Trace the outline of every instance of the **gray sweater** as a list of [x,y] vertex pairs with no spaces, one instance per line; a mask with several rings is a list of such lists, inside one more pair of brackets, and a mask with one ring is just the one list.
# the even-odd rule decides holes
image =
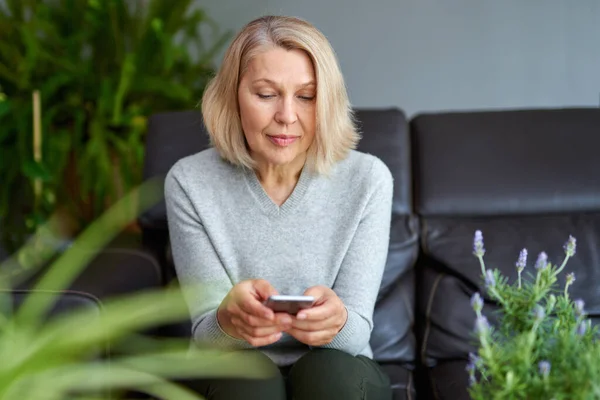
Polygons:
[[[247,342],[228,336],[217,323],[216,310],[230,289],[238,282],[250,279],[264,279],[270,282],[280,294],[299,295],[311,286],[322,285],[332,288],[348,309],[348,321],[331,343],[323,347],[341,350],[354,355],[372,356],[369,340],[373,325],[373,312],[385,265],[389,241],[393,181],[387,166],[376,157],[355,151],[336,165],[329,176],[315,175],[304,168],[293,192],[281,207],[273,203],[261,186],[254,171],[234,166],[221,158],[215,149],[209,149],[178,161],[166,176],[165,195],[172,251],[176,271],[192,316],[194,341],[229,348],[252,348]],[[277,343],[259,348],[279,366],[291,365],[310,348],[285,333]],[[186,289],[201,284],[202,289]]]

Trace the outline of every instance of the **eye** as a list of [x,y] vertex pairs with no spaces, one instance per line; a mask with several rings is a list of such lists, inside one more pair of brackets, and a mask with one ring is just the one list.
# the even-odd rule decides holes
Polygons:
[[302,100],[307,101],[311,101],[315,99],[315,96],[297,96]]
[[262,99],[269,99],[275,97],[275,95],[265,94],[259,94],[261,93],[257,94],[258,97]]

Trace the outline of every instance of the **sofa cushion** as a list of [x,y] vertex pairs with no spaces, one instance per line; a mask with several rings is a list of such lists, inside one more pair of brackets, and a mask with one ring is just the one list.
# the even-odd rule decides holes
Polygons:
[[425,114],[416,116],[410,123],[414,148],[415,189],[418,214],[426,216],[441,215],[461,216],[466,215],[497,215],[586,211],[600,210],[600,174],[600,157],[596,156],[600,144],[600,108],[589,109],[528,110]]
[[58,296],[54,304],[45,316],[46,319],[63,314],[82,309],[88,309],[95,310],[94,314],[99,316],[101,311],[101,304],[98,298],[88,293],[73,290],[51,291],[41,291],[18,289],[10,290],[4,289],[0,289],[3,294],[10,292],[10,297],[11,305],[4,304],[0,309],[3,313],[8,312],[12,313],[18,310],[22,303],[29,297],[43,297]]
[[[159,264],[151,254],[143,250],[120,248],[108,248],[98,252],[90,249],[70,247],[68,251],[73,252],[79,252],[78,256],[91,258],[87,264],[68,285],[67,289],[81,293],[86,293],[101,301],[111,297],[122,296],[139,291],[157,289],[162,288],[161,270]],[[35,283],[42,277],[55,259],[51,259],[47,264],[37,271],[19,270],[22,268],[15,262],[9,264],[14,271],[13,285],[16,289],[27,290],[34,288]],[[49,287],[49,289],[58,291],[63,290],[62,286]]]
[[[533,263],[540,252],[545,251],[553,264],[561,264],[565,256],[562,246],[570,234],[578,238],[577,254],[568,262],[565,272],[559,276],[558,285],[564,286],[566,273],[574,272],[577,279],[570,289],[573,298],[582,298],[586,303],[586,310],[592,318],[600,318],[600,289],[596,283],[600,278],[600,212],[592,213],[509,217],[453,219],[449,218],[426,218],[426,227],[423,233],[424,252],[419,295],[419,313],[426,316],[426,330],[422,336],[424,362],[432,366],[439,360],[465,358],[469,351],[474,351],[472,332],[474,325],[475,315],[470,306],[470,298],[475,291],[483,292],[479,262],[472,254],[473,232],[478,229],[483,230],[486,252],[484,259],[487,267],[500,269],[513,283],[518,277],[515,263],[522,248],[527,248],[530,255],[525,273],[533,273]],[[483,312],[494,322],[494,314],[488,307],[495,308],[493,302],[486,298],[487,305]]]

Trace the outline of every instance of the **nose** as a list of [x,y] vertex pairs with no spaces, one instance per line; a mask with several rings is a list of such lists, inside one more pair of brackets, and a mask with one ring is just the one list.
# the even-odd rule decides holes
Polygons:
[[276,121],[282,124],[287,125],[293,124],[297,119],[297,115],[293,98],[286,97],[282,97],[281,101],[279,103],[277,111],[275,115]]

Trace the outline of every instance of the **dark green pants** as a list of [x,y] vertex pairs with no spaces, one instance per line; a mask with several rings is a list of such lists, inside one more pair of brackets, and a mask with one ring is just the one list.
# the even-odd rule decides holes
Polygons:
[[[381,370],[377,363],[366,357],[360,356],[354,357],[346,353],[335,350],[313,350],[305,355],[291,367],[280,369],[280,373],[270,380],[242,379],[215,379],[196,382],[193,388],[208,400],[363,400],[391,400],[392,396],[389,379]],[[270,362],[267,357],[262,356]]]

